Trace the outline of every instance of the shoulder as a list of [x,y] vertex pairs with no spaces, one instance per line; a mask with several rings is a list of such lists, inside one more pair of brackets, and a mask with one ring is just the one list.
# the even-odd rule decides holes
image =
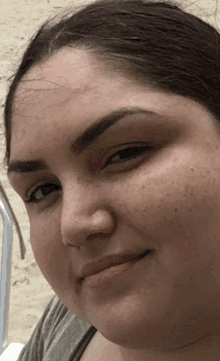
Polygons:
[[37,361],[56,360],[56,359],[63,360],[68,360],[70,356],[79,343],[82,338],[91,326],[91,325],[83,321],[64,305],[57,296],[54,296],[47,306],[28,343],[23,349],[17,361],[25,361],[33,359]]

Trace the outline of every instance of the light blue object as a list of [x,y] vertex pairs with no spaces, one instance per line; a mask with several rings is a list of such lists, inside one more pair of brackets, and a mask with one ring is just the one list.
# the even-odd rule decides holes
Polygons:
[[8,318],[9,304],[10,289],[11,271],[12,244],[13,238],[13,224],[9,214],[6,209],[4,203],[0,199],[0,212],[2,217],[3,225],[2,250],[1,274],[0,285],[1,283],[0,304],[0,338],[1,336],[0,343],[0,355],[2,354],[7,344]]
[[[13,222],[15,223],[16,229],[18,233],[20,243],[21,259],[24,259],[26,250],[23,239],[21,233],[19,225],[10,204],[3,187],[0,182],[0,211],[3,223],[2,249],[0,283],[0,349],[0,361],[3,357],[3,353],[7,347],[8,320],[9,306],[10,292],[11,270],[12,251],[13,237]],[[10,352],[18,352],[19,344],[11,344],[10,348]],[[12,358],[10,360],[15,360],[18,358]],[[9,347],[7,351],[9,353]],[[5,358],[6,351],[4,355]]]

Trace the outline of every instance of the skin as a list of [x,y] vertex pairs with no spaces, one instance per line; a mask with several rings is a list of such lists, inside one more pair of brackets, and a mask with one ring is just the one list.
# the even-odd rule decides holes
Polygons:
[[[215,360],[220,354],[219,340],[220,316],[220,197],[220,159],[220,138],[218,128],[214,126],[213,117],[204,107],[189,99],[140,86],[128,79],[107,69],[90,55],[80,49],[63,49],[44,63],[31,69],[20,85],[16,96],[12,121],[11,162],[43,159],[49,169],[29,173],[9,172],[9,178],[14,188],[25,202],[26,195],[45,183],[55,184],[56,188],[51,187],[43,199],[41,187],[35,194],[42,202],[25,204],[30,220],[31,242],[36,260],[43,274],[64,304],[83,319],[95,326],[98,331],[95,337],[100,346],[100,353],[106,349],[117,354],[117,360],[131,361],[188,360]],[[105,255],[148,249],[155,251],[135,266],[132,276],[126,273],[112,284],[95,288],[77,284],[77,273],[82,265]],[[70,152],[70,144],[101,117],[122,107],[140,107],[159,114],[142,114],[130,115],[113,125],[82,152],[77,147]],[[143,152],[139,157],[131,157],[122,162],[120,156],[125,143],[134,147],[149,141],[154,148]]]

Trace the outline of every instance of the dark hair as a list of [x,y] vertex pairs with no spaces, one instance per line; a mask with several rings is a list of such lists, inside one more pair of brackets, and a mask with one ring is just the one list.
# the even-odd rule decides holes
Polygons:
[[200,103],[213,114],[215,119],[220,119],[220,76],[219,61],[220,49],[219,45],[220,35],[213,27],[202,20],[186,12],[173,2],[140,0],[102,0],[91,3],[76,11],[69,11],[67,15],[51,19],[44,23],[33,38],[24,54],[19,67],[12,81],[6,100],[4,118],[6,137],[6,148],[5,161],[7,165],[10,157],[11,123],[14,97],[18,86],[23,77],[33,66],[46,60],[60,49],[68,46],[84,48],[92,53],[107,66],[112,66],[113,71],[119,71],[144,86],[148,85],[161,90],[190,98]]

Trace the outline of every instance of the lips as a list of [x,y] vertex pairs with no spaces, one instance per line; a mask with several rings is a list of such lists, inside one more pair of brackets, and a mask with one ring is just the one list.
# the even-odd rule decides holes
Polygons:
[[112,255],[106,256],[101,259],[95,260],[97,261],[90,262],[83,266],[80,271],[79,274],[80,281],[84,281],[82,280],[87,277],[100,272],[110,267],[125,263],[139,260],[145,257],[152,250],[145,250],[144,252],[140,253],[136,253],[121,255]]

